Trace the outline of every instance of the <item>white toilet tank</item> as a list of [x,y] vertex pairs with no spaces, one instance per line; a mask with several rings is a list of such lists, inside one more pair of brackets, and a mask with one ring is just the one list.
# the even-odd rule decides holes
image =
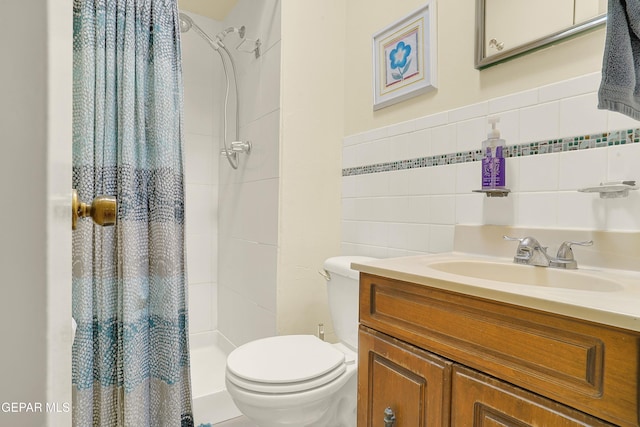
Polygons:
[[327,259],[324,263],[324,268],[330,277],[327,281],[328,303],[335,332],[341,342],[355,351],[357,349],[358,337],[359,284],[359,272],[351,269],[350,266],[352,262],[364,262],[374,260],[375,258],[360,256],[340,256]]

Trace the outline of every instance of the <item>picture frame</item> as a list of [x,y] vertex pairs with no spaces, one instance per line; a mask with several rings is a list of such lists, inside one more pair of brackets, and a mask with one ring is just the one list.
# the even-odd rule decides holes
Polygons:
[[435,89],[437,88],[437,51],[436,0],[430,0],[423,6],[408,15],[377,32],[373,36],[373,111],[378,110]]

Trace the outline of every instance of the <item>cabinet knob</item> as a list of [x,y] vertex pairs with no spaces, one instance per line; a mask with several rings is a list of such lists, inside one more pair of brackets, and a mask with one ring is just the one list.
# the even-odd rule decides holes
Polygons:
[[396,417],[393,411],[390,407],[387,407],[384,411],[384,427],[394,427],[396,419]]

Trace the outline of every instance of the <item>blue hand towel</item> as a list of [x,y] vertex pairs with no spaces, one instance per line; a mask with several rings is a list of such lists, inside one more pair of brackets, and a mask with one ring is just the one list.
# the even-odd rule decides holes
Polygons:
[[602,71],[602,79],[599,91],[599,101],[598,108],[619,112],[640,121],[640,0],[608,0],[607,28]]

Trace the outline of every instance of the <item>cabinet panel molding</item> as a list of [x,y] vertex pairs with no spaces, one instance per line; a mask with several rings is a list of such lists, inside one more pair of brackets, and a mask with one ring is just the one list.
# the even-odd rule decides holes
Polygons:
[[416,284],[362,273],[360,295],[360,320],[362,324],[438,355],[517,385],[523,388],[613,423],[626,426],[639,426],[639,401],[638,377],[640,372],[640,334],[634,332],[555,314],[452,292],[420,284]]
[[453,369],[452,408],[452,426],[469,427],[526,427],[534,425],[561,427],[612,427],[612,425],[580,412],[498,380],[456,364]]
[[416,427],[437,426],[449,426],[450,402],[451,362],[367,328],[361,327],[359,334],[358,399],[358,427],[384,427],[384,410],[389,406],[395,413],[397,427],[406,426]]

